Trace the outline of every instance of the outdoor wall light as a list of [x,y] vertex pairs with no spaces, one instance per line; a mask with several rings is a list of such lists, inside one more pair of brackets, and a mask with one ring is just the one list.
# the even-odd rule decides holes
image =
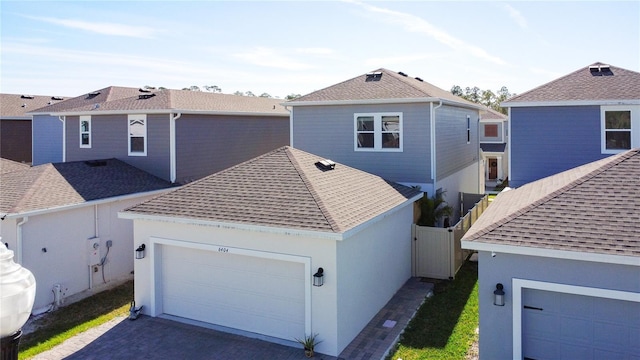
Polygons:
[[494,296],[494,305],[497,306],[504,306],[505,304],[504,299],[505,293],[503,290],[503,286],[501,283],[497,283],[499,284],[496,284],[496,290],[493,292]]
[[324,271],[322,267],[319,267],[317,272],[313,275],[313,285],[318,287],[323,285],[324,281]]
[[145,244],[141,244],[136,250],[135,252],[136,254],[135,258],[138,259],[143,259],[145,256],[145,248],[146,248]]

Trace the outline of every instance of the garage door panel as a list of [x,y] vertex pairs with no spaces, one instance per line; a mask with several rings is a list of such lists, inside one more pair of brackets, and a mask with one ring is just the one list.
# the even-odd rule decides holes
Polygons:
[[163,312],[168,314],[290,340],[304,334],[305,304],[305,287],[304,264],[295,262],[281,261],[264,258],[170,246],[164,246],[162,253]]

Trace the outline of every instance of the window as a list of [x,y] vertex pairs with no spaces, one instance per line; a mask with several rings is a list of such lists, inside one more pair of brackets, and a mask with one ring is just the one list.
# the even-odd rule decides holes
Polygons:
[[470,117],[469,114],[468,116],[467,114],[467,144],[471,143],[470,142],[471,136]]
[[485,124],[484,127],[484,136],[487,137],[498,137],[498,125],[496,124]]
[[146,128],[146,115],[128,115],[128,143],[129,151],[128,155],[133,156],[146,156],[147,146],[146,137],[147,133]]
[[373,113],[369,114],[354,114],[355,124],[355,151],[402,151],[402,113]]
[[91,148],[91,116],[79,116],[79,128],[80,144],[80,148]]
[[638,111],[637,107],[631,106],[603,106],[601,109],[602,134],[601,143],[602,153],[607,153],[612,154],[627,150],[639,145],[634,145],[639,140],[634,138],[634,130],[637,138],[638,122],[637,116]]

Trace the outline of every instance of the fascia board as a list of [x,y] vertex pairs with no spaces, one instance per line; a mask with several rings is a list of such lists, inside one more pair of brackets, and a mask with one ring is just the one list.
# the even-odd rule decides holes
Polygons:
[[442,101],[443,104],[479,110],[483,108],[481,105],[467,104],[439,98],[435,97],[427,97],[423,98],[408,98],[386,99],[369,99],[347,100],[310,101],[304,101],[288,103],[282,103],[283,106],[313,106],[336,105],[367,105],[390,104],[424,103],[438,102]]
[[596,106],[619,105],[640,105],[640,99],[632,99],[618,100],[613,99],[609,100],[583,100],[561,101],[539,101],[519,102],[517,101],[513,102],[507,101],[500,104],[501,107],[540,107],[563,106]]

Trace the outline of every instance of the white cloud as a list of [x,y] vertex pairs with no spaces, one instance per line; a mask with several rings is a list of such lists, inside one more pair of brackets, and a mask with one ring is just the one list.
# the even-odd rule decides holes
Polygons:
[[504,4],[504,7],[513,21],[520,27],[523,29],[525,29],[528,27],[527,22],[523,15],[516,9],[510,5],[508,4]]
[[257,47],[248,51],[233,54],[233,56],[246,62],[255,65],[274,68],[292,70],[304,70],[313,68],[313,66],[296,60],[279,53],[275,49],[264,47]]
[[92,22],[79,20],[44,17],[24,16],[26,17],[35,20],[74,29],[78,29],[99,34],[106,35],[139,38],[153,38],[159,31],[153,28],[145,26],[135,26],[123,24],[106,22]]
[[506,65],[506,62],[500,58],[489,54],[483,49],[474,45],[465,43],[464,41],[453,36],[431,24],[425,20],[413,15],[379,7],[359,2],[347,1],[360,6],[371,12],[383,14],[379,19],[399,25],[409,32],[420,33],[432,38],[437,41],[455,50],[468,53],[477,58],[482,59],[500,65]]

